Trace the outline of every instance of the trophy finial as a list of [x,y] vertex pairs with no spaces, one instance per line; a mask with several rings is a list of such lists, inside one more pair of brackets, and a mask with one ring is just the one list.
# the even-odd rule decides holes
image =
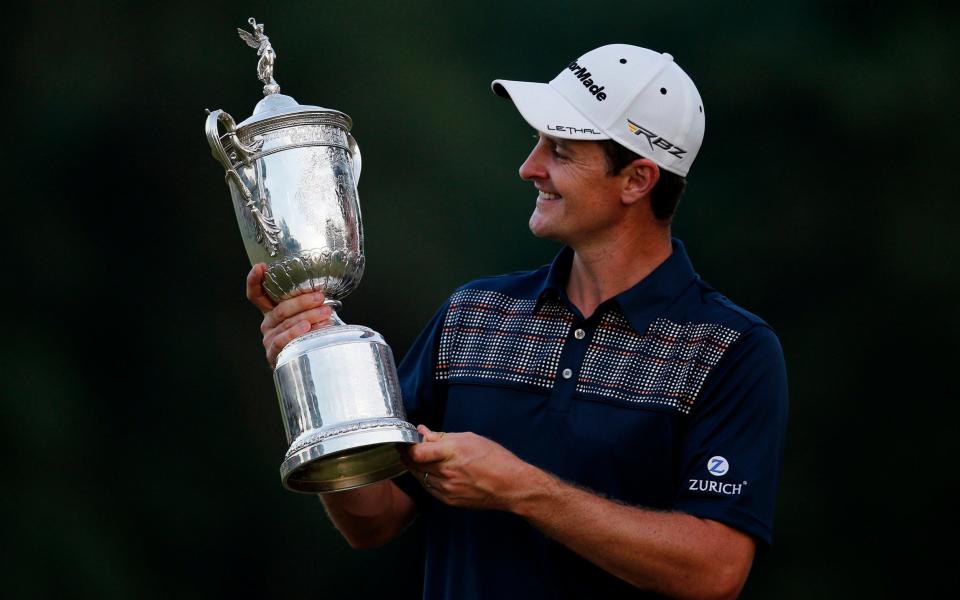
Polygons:
[[260,58],[257,67],[258,78],[265,84],[263,90],[264,96],[279,93],[280,88],[273,76],[274,65],[276,58],[276,54],[271,45],[268,37],[264,33],[264,23],[258,23],[252,17],[247,20],[253,29],[253,34],[239,28],[237,30],[240,37],[248,46],[257,49],[257,54]]

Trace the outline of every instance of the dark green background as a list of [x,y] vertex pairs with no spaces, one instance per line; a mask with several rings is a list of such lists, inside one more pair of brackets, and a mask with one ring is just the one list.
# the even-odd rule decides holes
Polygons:
[[369,264],[361,286],[346,302],[343,317],[383,332],[399,357],[452,288],[474,277],[537,266],[551,259],[557,247],[530,236],[525,224],[536,196],[516,171],[532,144],[530,130],[510,104],[488,93],[493,77],[548,81],[568,62],[595,46],[619,41],[671,52],[698,84],[707,112],[706,137],[674,226],[704,278],[776,327],[785,349],[790,377],[791,417],[772,551],[757,558],[744,598],[922,597],[954,588],[958,396],[952,383],[957,365],[957,114],[960,19],[950,3],[858,2],[313,2],[31,3],[5,16],[4,227],[7,243],[3,377],[0,585],[6,597],[199,598],[250,595],[265,597],[418,597],[421,574],[418,528],[381,550],[354,553],[334,532],[316,498],[284,492],[276,472],[285,447],[269,369],[260,346],[259,315],[242,296],[247,264],[220,165],[213,161],[203,134],[204,107],[246,118],[260,97],[255,54],[234,33],[252,15],[264,23],[279,55],[275,74],[284,91],[304,103],[340,109],[353,117],[365,164],[360,186]]

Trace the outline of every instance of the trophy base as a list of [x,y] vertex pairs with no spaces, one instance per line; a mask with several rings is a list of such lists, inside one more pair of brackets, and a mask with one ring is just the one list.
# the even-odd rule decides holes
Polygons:
[[274,377],[289,446],[280,469],[282,483],[288,490],[306,493],[329,493],[359,487],[401,474],[405,469],[400,461],[399,444],[419,443],[422,439],[414,426],[405,420],[400,388],[391,350],[379,334],[363,326],[341,324],[337,318],[334,324],[305,334],[291,341],[278,356]]
[[281,466],[281,476],[284,487],[294,492],[323,494],[358,488],[403,474],[407,469],[400,461],[400,446],[420,442],[420,433],[406,429],[387,430],[349,433],[314,445],[288,458]]

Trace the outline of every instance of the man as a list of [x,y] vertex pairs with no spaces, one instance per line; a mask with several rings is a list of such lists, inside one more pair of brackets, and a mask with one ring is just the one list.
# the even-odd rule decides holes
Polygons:
[[[425,591],[426,598],[594,598],[629,597],[735,598],[746,580],[757,543],[770,543],[773,502],[786,419],[786,384],[781,347],[768,325],[715,292],[695,274],[681,243],[670,238],[670,221],[705,130],[703,107],[695,85],[668,55],[624,44],[595,49],[570,64],[549,84],[495,80],[494,92],[513,101],[524,119],[538,131],[538,141],[519,172],[539,193],[529,225],[534,234],[566,244],[552,265],[535,271],[477,280],[456,291],[427,326],[399,368],[407,414],[425,437],[405,455],[411,475],[322,498],[332,520],[354,548],[380,545],[398,534],[418,512],[425,517],[427,544]],[[330,317],[320,297],[302,296],[273,306],[260,287],[264,265],[257,265],[248,278],[248,296],[264,313],[264,344],[271,364],[284,344]]]

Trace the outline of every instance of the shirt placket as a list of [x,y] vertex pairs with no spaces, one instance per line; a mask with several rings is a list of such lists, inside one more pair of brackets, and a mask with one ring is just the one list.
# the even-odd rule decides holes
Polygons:
[[596,327],[596,319],[592,318],[585,320],[576,315],[568,331],[559,360],[553,388],[551,394],[548,410],[557,413],[567,413],[570,409],[576,389],[577,382],[589,344]]

